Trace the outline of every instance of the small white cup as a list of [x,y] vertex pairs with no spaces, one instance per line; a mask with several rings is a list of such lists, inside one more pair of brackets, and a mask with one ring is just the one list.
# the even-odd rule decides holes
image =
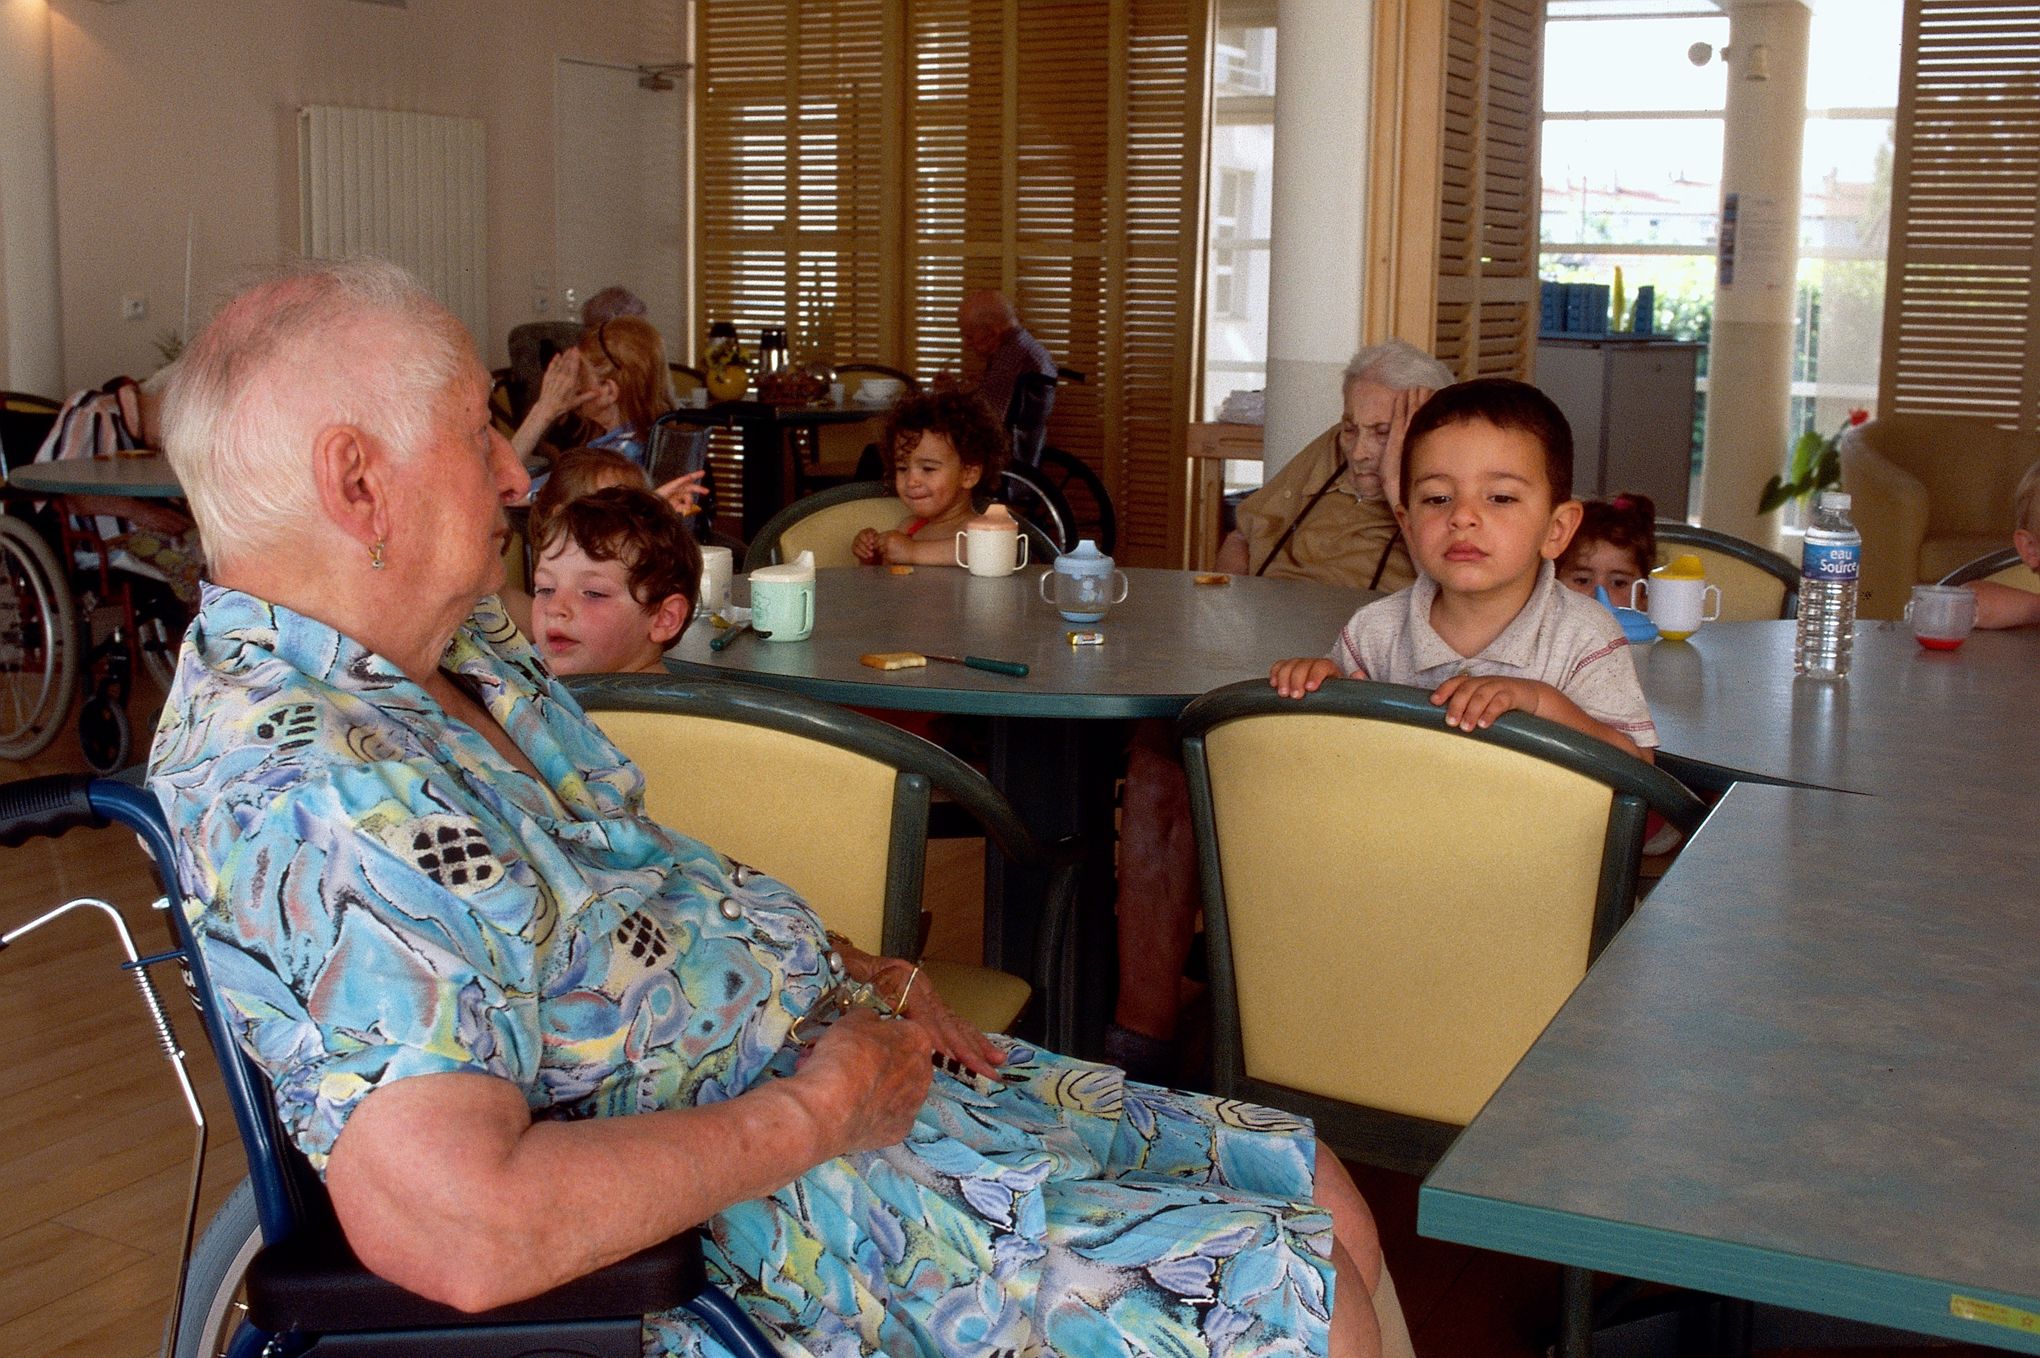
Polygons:
[[[1645,607],[1636,602],[1637,589],[1646,590],[1648,615],[1663,637],[1670,640],[1683,640],[1699,630],[1702,624],[1720,618],[1721,593],[1718,587],[1697,579],[1680,579],[1655,575],[1632,583],[1630,602],[1632,608]],[[1713,612],[1706,611],[1706,597],[1713,595]]]
[[680,404],[692,408],[705,408],[708,402],[708,393],[705,388],[697,387],[682,393],[680,397]]
[[831,404],[839,407],[844,404],[845,396],[845,385],[840,382],[830,383],[829,390],[829,397]]
[[701,549],[702,567],[696,616],[704,617],[719,613],[730,601],[734,562],[732,549],[720,546],[706,546]]
[[1959,586],[1916,585],[1903,612],[1917,640],[1925,649],[1952,650],[1961,646],[1976,625],[1977,597],[1973,591]]
[[965,566],[972,575],[983,577],[1001,577],[1012,574],[1026,565],[1028,560],[1028,544],[1025,534],[1008,529],[971,529],[958,531],[955,535],[954,553],[957,564]]

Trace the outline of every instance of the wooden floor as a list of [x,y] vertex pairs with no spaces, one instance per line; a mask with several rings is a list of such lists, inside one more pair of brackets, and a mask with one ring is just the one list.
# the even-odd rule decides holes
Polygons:
[[[0,954],[0,1032],[6,1036],[0,1079],[0,1357],[142,1358],[159,1353],[170,1297],[193,1137],[169,1066],[158,1053],[107,923],[93,912],[64,919]],[[1427,1358],[1535,1358],[1549,1341],[1557,1293],[1556,1267],[1415,1237],[1415,1179],[1360,1169],[1361,1186],[1374,1205],[1418,1351]],[[111,829],[5,851],[0,880],[0,930],[13,927],[59,901],[90,893],[120,906],[144,955],[163,946],[164,924],[153,916],[151,876],[132,837]],[[976,955],[982,874],[978,841],[936,841],[931,847],[932,953],[968,960]],[[172,1021],[178,1024],[213,1132],[202,1221],[244,1172],[209,1050],[172,975],[160,979]],[[0,779],[83,768],[69,734],[30,767],[0,762]],[[1852,1358],[1985,1353],[1944,1347],[1932,1349],[1849,1349]],[[1815,1352],[1778,1350],[1772,1358]]]

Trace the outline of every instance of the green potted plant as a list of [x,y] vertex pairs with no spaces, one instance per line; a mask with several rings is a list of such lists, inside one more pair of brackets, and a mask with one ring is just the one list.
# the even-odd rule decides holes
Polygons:
[[1787,469],[1767,481],[1760,498],[1758,513],[1767,514],[1788,505],[1804,505],[1820,492],[1840,485],[1839,443],[1842,435],[1850,428],[1869,420],[1868,410],[1851,410],[1843,425],[1826,438],[1813,429],[1802,432],[1792,445]]

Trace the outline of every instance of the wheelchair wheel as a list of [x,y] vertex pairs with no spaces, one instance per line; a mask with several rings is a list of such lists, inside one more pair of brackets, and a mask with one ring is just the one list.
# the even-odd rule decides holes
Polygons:
[[172,1358],[223,1358],[246,1310],[241,1287],[248,1267],[262,1244],[252,1184],[244,1178],[211,1220],[194,1249],[183,1285],[183,1306]]
[[996,498],[1010,506],[1015,513],[1041,529],[1060,552],[1067,552],[1076,546],[1075,516],[1060,494],[1033,467],[1014,465],[1006,468]]
[[1105,554],[1113,554],[1116,546],[1116,515],[1110,495],[1103,481],[1092,468],[1074,455],[1053,446],[1043,447],[1035,472],[1047,485],[1061,496],[1072,517],[1072,531],[1076,539],[1092,539]]
[[79,687],[79,622],[70,587],[54,554],[33,527],[16,517],[0,514],[0,759],[25,760],[44,750],[60,731]]
[[132,728],[124,706],[118,699],[116,686],[108,683],[86,701],[79,714],[79,738],[88,766],[98,775],[109,776],[126,767],[132,752]]

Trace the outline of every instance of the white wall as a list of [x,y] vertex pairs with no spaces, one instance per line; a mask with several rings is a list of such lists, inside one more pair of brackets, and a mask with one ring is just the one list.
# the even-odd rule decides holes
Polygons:
[[[413,0],[403,9],[351,0],[52,0],[57,194],[65,386],[72,389],[157,366],[153,339],[180,326],[187,213],[195,223],[193,327],[240,276],[294,255],[298,246],[296,109],[317,102],[482,118],[488,131],[489,329],[484,361],[501,364],[508,328],[534,316],[534,278],[554,279],[554,63],[560,55],[642,65],[681,58],[684,0]],[[146,295],[147,319],[122,321],[121,297]]]

